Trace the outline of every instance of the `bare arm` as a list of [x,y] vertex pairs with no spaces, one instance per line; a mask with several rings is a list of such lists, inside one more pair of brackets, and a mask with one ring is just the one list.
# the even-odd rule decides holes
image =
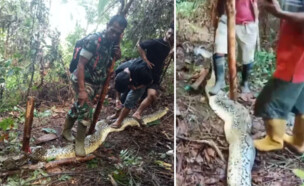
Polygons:
[[85,90],[84,76],[85,66],[88,62],[88,61],[89,60],[82,56],[80,56],[77,68],[77,72],[78,86],[79,91],[78,102],[81,105],[83,105],[86,100],[87,100],[88,96]]
[[146,53],[141,47],[138,41],[137,46],[137,48],[139,53],[141,57],[147,64],[150,69],[153,69],[151,68],[155,65],[149,61],[146,55]]
[[259,18],[259,11],[257,1],[253,1],[252,4],[255,18],[255,22],[258,22]]
[[277,0],[263,0],[262,2],[262,6],[269,12],[275,16],[281,19],[286,19],[284,20],[290,21],[296,23],[297,23],[302,26],[304,23],[304,12],[300,12],[296,13],[284,11],[281,8]]
[[278,18],[284,19],[297,23],[304,24],[304,13],[297,13],[282,11],[283,12],[279,15],[280,17]]
[[121,105],[120,96],[120,94],[117,90],[116,92],[116,99],[115,104],[116,102],[116,106],[118,109]]

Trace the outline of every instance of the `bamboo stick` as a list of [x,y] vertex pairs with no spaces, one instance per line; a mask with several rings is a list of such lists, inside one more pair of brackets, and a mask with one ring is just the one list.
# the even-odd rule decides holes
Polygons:
[[30,141],[31,131],[33,120],[34,102],[34,98],[32,97],[28,97],[26,110],[25,119],[24,132],[23,139],[23,143],[22,150],[27,153],[30,153],[30,147],[29,145]]

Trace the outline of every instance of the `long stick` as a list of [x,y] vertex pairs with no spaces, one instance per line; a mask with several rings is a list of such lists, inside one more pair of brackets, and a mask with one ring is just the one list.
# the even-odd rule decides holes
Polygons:
[[235,12],[236,14],[235,7],[235,0],[227,0],[227,5],[228,25],[228,57],[229,75],[230,95],[230,99],[235,100],[236,100],[237,96],[237,82],[236,63],[235,50],[236,50],[235,46],[236,42],[235,35]]
[[23,143],[22,150],[27,153],[31,152],[30,151],[30,145],[29,147],[31,132],[32,124],[33,120],[34,102],[34,98],[32,97],[28,97],[26,110],[25,119],[24,132],[23,139]]
[[[169,57],[165,59],[166,63],[166,65],[165,70],[164,70],[160,79],[160,83],[161,83],[166,73],[171,61],[173,57],[173,53],[169,56],[167,56]],[[168,58],[168,62],[167,60]]]
[[69,158],[58,160],[52,162],[46,163],[44,167],[47,169],[52,168],[63,165],[72,164],[80,163],[85,162],[91,160],[95,158],[95,155],[89,154],[88,156],[82,157],[77,157]]
[[98,117],[101,111],[103,103],[108,92],[108,89],[112,73],[114,70],[115,62],[115,58],[114,56],[111,65],[111,66],[108,70],[107,77],[103,86],[99,99],[98,103],[96,107],[96,109],[93,116],[93,120],[91,124],[90,128],[88,132],[88,134],[93,134],[94,132],[96,123],[98,119]]

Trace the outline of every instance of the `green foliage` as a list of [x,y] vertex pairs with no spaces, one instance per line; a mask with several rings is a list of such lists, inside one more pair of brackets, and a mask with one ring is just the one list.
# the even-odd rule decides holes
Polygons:
[[160,124],[160,120],[156,120],[156,121],[151,122],[146,125],[150,126],[159,125]]
[[189,17],[194,13],[195,9],[194,2],[182,1],[178,2],[177,1],[177,5],[176,10],[177,14],[182,16],[185,17]]
[[93,159],[87,162],[87,167],[91,169],[93,168],[97,168],[98,166],[98,161],[99,163],[98,159]]
[[32,185],[32,181],[36,180],[40,178],[42,180],[39,183],[39,184],[44,185],[51,181],[51,178],[46,178],[44,179],[42,178],[48,176],[48,174],[42,170],[40,169],[38,169],[31,173],[29,177],[25,179],[22,178],[18,175],[13,176],[9,177],[8,176],[7,182],[6,184],[10,186],[20,186],[20,185],[24,186],[28,186]]
[[[174,1],[170,0],[143,0],[141,1],[134,1],[128,13],[128,26],[126,29],[124,39],[132,42],[131,47],[129,50],[132,50],[139,39],[142,41],[149,39],[158,38],[163,37],[165,33],[174,19]],[[131,56],[126,57],[132,57]]]
[[112,174],[114,179],[120,184],[123,185],[137,185],[136,180],[135,181],[131,175],[132,174],[130,170],[133,168],[140,168],[143,163],[142,158],[137,156],[134,152],[135,151],[127,150],[127,149],[121,151],[119,156],[120,156],[121,163],[115,164],[116,170],[114,170]]
[[271,52],[263,51],[259,51],[261,52],[256,52],[255,59],[254,70],[253,68],[252,75],[254,79],[255,79],[254,84],[259,87],[262,87],[272,75],[275,69],[275,62],[276,60],[275,53]]
[[117,164],[115,164],[116,169],[121,170],[122,170],[135,166],[141,166],[143,162],[141,157],[137,157],[135,153],[134,152],[127,149],[120,151],[120,158],[121,162]]
[[128,181],[129,183],[129,178],[127,174],[127,173],[122,170],[115,170],[113,173],[113,178],[114,178],[116,182],[120,183],[122,185],[127,185]]
[[57,180],[63,181],[67,181],[71,179],[72,177],[67,175],[63,175]]
[[58,134],[56,133],[58,132],[54,129],[48,128],[42,128],[42,131],[48,133]]
[[127,149],[126,150],[122,150],[119,155],[122,162],[122,164],[120,164],[116,167],[119,168],[134,166],[140,166],[142,163],[142,159],[141,157],[137,157],[135,153],[134,152]]
[[135,58],[139,56],[138,51],[137,53],[137,49],[133,41],[132,40],[124,39],[121,44],[121,51],[124,59],[125,58]]
[[207,1],[203,0],[177,0],[176,3],[176,12],[180,19],[181,18],[192,18],[192,17],[196,11],[199,5]]
[[0,128],[4,131],[8,129],[10,127],[14,125],[14,120],[11,118],[7,118],[3,120],[0,122]]
[[1,13],[0,22],[2,26],[0,30],[0,79],[5,82],[5,87],[4,96],[1,101],[0,109],[12,107],[25,98],[24,94],[26,94],[28,88],[31,88],[32,84],[32,76],[34,81],[39,80],[39,75],[34,73],[34,69],[42,69],[48,66],[52,67],[53,63],[59,58],[60,54],[58,50],[59,40],[59,33],[50,29],[48,21],[49,12],[48,8],[43,0],[33,0],[29,1],[25,0],[8,0],[2,2],[1,7],[2,12]]
[[304,186],[304,182],[303,184],[304,178],[304,171],[299,169],[294,169],[292,170],[295,175],[299,178],[301,179],[302,183],[302,185],[300,186]]
[[43,112],[38,112],[35,108],[34,111],[34,117],[41,118],[47,117],[52,115],[52,111],[50,110],[46,110]]

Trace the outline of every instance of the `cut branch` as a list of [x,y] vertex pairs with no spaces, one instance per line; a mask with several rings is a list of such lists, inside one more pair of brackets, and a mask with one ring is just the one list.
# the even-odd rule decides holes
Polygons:
[[32,97],[28,97],[27,106],[26,108],[25,121],[24,129],[23,142],[22,150],[27,153],[31,152],[30,151],[30,145],[29,147],[31,132],[32,124],[33,120],[34,102],[34,98]]
[[88,161],[93,159],[97,156],[91,154],[84,157],[80,157],[68,158],[47,163],[44,167],[47,169],[52,168],[63,165],[72,164],[80,163]]

